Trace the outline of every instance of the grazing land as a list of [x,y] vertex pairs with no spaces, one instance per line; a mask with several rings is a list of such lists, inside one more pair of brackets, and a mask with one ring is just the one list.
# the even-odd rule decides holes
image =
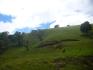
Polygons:
[[27,51],[26,52],[25,47],[19,47],[21,48],[17,47],[8,49],[6,52],[0,55],[0,70],[93,70],[93,41],[92,37],[83,36],[81,32],[80,31],[80,26],[71,26],[67,27],[62,27],[50,29],[44,30],[45,35],[44,36],[42,41],[37,41],[35,44],[34,39],[33,37],[32,39],[31,46],[29,46],[29,51]]

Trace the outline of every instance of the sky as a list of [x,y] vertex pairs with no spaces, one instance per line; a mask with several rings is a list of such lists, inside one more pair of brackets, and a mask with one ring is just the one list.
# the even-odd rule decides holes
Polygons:
[[30,32],[31,30],[38,29],[43,29],[52,28],[56,25],[60,25],[58,26],[63,27],[69,25],[79,25],[85,21],[90,21],[88,22],[93,23],[93,0],[0,0],[0,32],[7,31],[10,33],[14,33],[15,31],[26,32]]

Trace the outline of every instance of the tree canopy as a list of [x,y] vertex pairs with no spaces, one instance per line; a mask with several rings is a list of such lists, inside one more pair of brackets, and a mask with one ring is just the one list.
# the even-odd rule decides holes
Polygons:
[[91,24],[87,21],[85,21],[85,22],[81,24],[80,29],[81,32],[87,34],[91,31],[89,30],[92,30],[92,28]]

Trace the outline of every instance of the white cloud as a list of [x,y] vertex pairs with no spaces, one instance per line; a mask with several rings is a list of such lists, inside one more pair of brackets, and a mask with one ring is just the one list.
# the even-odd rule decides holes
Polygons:
[[77,25],[83,23],[83,22],[89,20],[87,21],[93,22],[93,16],[89,15],[92,13],[89,13],[93,11],[92,8],[92,6],[90,4],[90,0],[65,0],[61,10],[60,9],[60,14],[56,13],[56,23],[53,24],[49,27],[54,27],[54,25],[59,24],[60,26],[73,25]]
[[7,23],[5,24],[0,22],[0,32],[5,31],[9,31],[11,33],[16,29],[27,27],[31,28],[35,28],[39,26],[40,26],[40,24],[44,22],[56,20],[56,21],[53,25],[52,23],[50,27],[54,27],[54,25],[59,24],[61,26],[65,26],[69,24],[71,25],[74,24],[74,25],[76,24],[80,24],[82,22],[87,20],[92,21],[92,17],[93,18],[91,15],[87,15],[90,13],[87,13],[93,10],[91,10],[92,8],[90,4],[89,6],[89,0],[0,0],[0,13],[7,14],[9,14],[16,17],[16,19],[14,19],[12,23]]

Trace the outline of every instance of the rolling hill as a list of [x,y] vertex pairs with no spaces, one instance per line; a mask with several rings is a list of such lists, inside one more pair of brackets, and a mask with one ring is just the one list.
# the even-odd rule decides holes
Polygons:
[[[93,70],[93,39],[89,37],[85,36],[82,36],[82,33],[80,31],[80,26],[70,26],[68,27],[64,27],[49,29],[44,30],[45,36],[44,34],[43,41],[38,42],[33,44],[30,46],[29,45],[30,49],[31,50],[27,51],[26,52],[25,47],[15,48],[11,48],[6,51],[3,55],[0,55],[0,70]],[[35,38],[31,39],[33,43],[34,39]],[[43,48],[42,46],[43,44]],[[40,46],[42,47],[39,47]]]

